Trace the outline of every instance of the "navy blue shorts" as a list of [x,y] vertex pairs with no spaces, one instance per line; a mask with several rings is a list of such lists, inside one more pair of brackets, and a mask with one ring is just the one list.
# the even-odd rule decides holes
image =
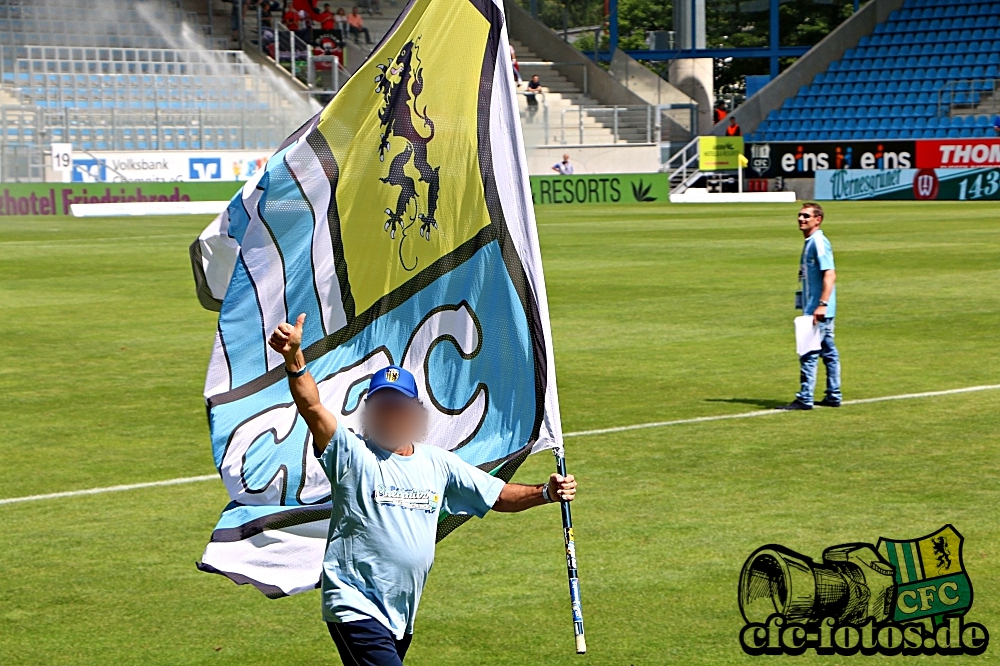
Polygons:
[[405,634],[401,640],[396,640],[391,631],[378,621],[371,619],[342,623],[326,622],[345,666],[401,666],[413,634]]

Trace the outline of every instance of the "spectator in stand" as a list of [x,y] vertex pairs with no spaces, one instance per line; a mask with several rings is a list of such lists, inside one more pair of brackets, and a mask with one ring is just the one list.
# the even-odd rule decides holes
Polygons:
[[726,136],[741,136],[741,129],[739,125],[738,125],[734,116],[729,116],[729,123],[726,129]]
[[721,100],[716,103],[715,108],[713,114],[713,122],[718,123],[725,119],[728,115],[725,109],[725,103]]
[[348,18],[343,7],[339,7],[334,17],[336,29],[339,33],[339,37],[342,42],[345,42],[349,33],[348,28]]
[[298,38],[307,44],[312,44],[313,40],[313,22],[305,10],[300,9],[298,13],[299,17],[298,18],[299,30],[295,31]]
[[319,13],[319,18],[321,26],[321,30],[324,32],[330,32],[334,31],[336,24],[335,19],[329,3],[325,3],[323,6],[323,12]]
[[515,84],[518,88],[522,81],[522,79],[519,70],[519,66],[513,46],[509,46],[510,52],[510,56],[512,64],[513,73]]
[[293,32],[298,32],[299,28],[299,12],[289,5],[283,15],[282,19],[287,29]]
[[527,105],[527,122],[532,123],[535,115],[538,109],[538,102],[536,98],[536,94],[541,93],[541,85],[538,75],[533,75],[527,86],[525,94]]
[[231,19],[232,41],[239,43],[241,35],[241,20],[249,10],[250,4],[244,1],[241,12],[241,2],[238,0],[232,0]]
[[564,154],[562,161],[557,163],[551,167],[552,170],[562,175],[572,175],[574,172],[574,167],[570,162],[568,154]]
[[996,115],[993,122],[993,128],[997,136],[1000,137],[1000,115]]
[[359,43],[359,35],[364,34],[366,42],[366,44],[372,44],[369,31],[363,24],[363,18],[359,12],[357,6],[354,6],[351,13],[347,18],[349,33],[353,36],[355,43]]

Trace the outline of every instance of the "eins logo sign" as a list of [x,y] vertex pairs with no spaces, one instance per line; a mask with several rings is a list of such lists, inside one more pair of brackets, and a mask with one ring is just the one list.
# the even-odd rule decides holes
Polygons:
[[827,151],[809,152],[804,145],[797,146],[794,152],[782,154],[780,164],[783,171],[790,174],[798,172],[803,173],[813,172],[819,170],[860,168],[865,169],[887,169],[910,168],[912,156],[909,151],[887,151],[882,144],[878,144],[874,150],[860,151],[856,152],[853,146],[836,146],[831,153]]
[[740,633],[742,651],[753,656],[768,654],[801,654],[811,649],[820,654],[910,655],[927,654],[982,654],[988,647],[989,633],[982,624],[964,621],[973,600],[972,584],[962,561],[963,537],[949,524],[934,533],[911,540],[879,539],[878,544],[852,543],[826,548],[819,562],[775,543],[758,548],[744,563],[739,582],[739,607],[746,623]]

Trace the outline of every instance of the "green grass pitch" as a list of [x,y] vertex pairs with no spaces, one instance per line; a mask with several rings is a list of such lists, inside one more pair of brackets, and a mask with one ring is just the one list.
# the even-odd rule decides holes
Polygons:
[[[834,543],[920,536],[951,522],[966,536],[965,561],[976,591],[971,618],[1000,635],[1000,492],[996,475],[1000,430],[1000,390],[689,425],[568,439],[568,463],[582,483],[574,509],[589,654],[574,655],[558,509],[551,507],[472,522],[441,543],[420,611],[409,666],[508,664],[748,664],[789,658],[745,657],[738,645],[737,578],[745,557],[760,545],[774,541],[814,557]],[[208,217],[91,219],[0,219],[0,498],[209,474],[213,471],[201,392],[215,317],[198,307],[186,249]],[[542,207],[538,218],[549,291],[565,431],[756,410],[791,400],[798,376],[791,322],[800,239],[793,206],[650,206]],[[194,568],[227,496],[220,482],[212,482],[0,506],[0,664],[338,664],[314,593],[275,601]],[[838,336],[847,400],[1000,383],[1000,212],[995,203],[830,203],[825,228],[836,252],[839,291]],[[553,469],[552,457],[541,453],[524,464],[516,480],[538,482]],[[804,661],[846,664],[866,659],[806,656]],[[950,659],[949,663],[995,660],[996,646],[983,657]]]

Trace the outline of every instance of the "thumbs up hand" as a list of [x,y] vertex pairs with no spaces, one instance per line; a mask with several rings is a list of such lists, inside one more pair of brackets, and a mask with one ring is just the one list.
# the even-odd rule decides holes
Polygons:
[[302,313],[298,317],[294,325],[287,323],[281,323],[272,334],[269,340],[269,344],[274,350],[282,355],[287,361],[294,359],[301,346],[303,329],[303,325],[306,318],[306,314]]

